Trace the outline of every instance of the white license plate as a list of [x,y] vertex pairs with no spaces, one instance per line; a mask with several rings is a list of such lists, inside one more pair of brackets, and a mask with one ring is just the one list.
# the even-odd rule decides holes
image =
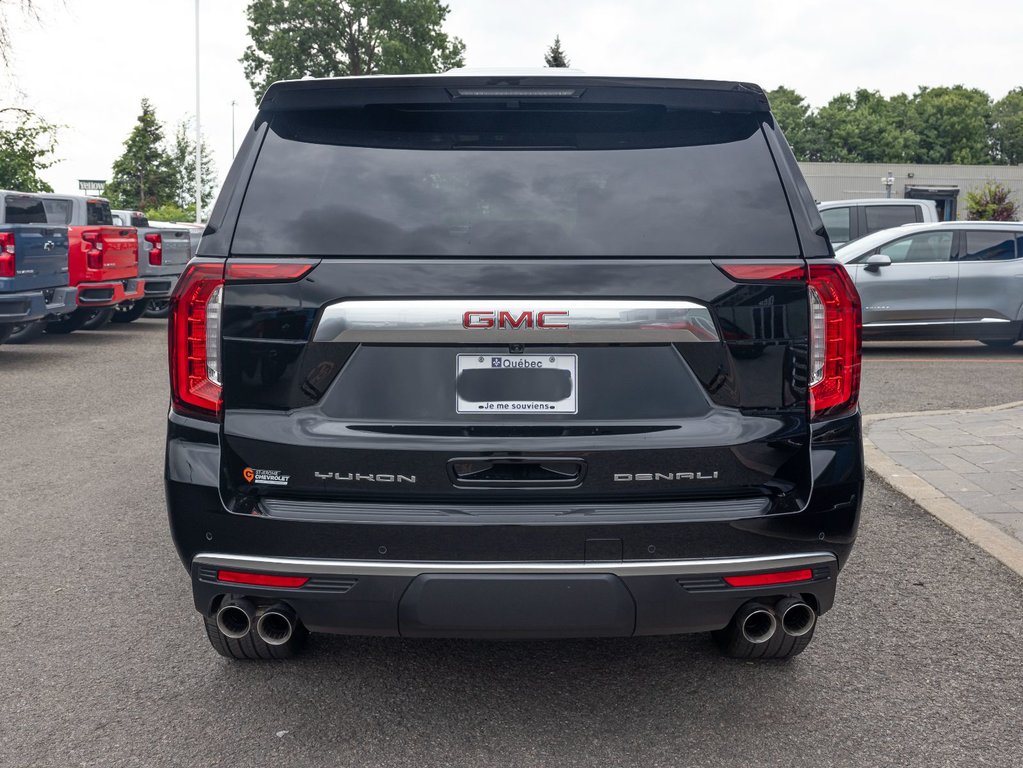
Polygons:
[[456,409],[458,413],[577,413],[577,356],[565,354],[548,355],[538,354],[458,354],[457,359],[456,382]]

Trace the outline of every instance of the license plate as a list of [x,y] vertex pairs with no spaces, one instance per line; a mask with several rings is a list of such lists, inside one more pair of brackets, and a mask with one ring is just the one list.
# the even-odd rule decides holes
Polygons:
[[458,354],[457,359],[456,384],[456,412],[461,413],[577,413],[577,355],[563,355]]

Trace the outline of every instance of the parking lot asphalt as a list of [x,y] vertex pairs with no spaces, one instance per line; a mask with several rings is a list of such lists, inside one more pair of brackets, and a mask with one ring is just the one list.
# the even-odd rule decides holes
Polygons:
[[[304,657],[284,664],[232,664],[211,651],[191,602],[188,581],[169,539],[162,497],[162,440],[167,394],[163,324],[147,320],[125,327],[45,339],[38,345],[0,349],[0,766],[382,765],[903,766],[1019,765],[1019,731],[1023,716],[1019,639],[1023,634],[1023,581],[902,497],[870,477],[859,544],[840,578],[837,606],[823,618],[810,650],[790,663],[740,663],[719,658],[706,637],[515,643],[314,637]],[[901,411],[926,406],[928,391],[947,408],[947,397],[1023,399],[1021,391],[989,385],[976,362],[1006,353],[901,349],[898,355],[866,353],[864,405]],[[985,364],[1005,381],[1022,378],[1015,363]],[[947,356],[953,361],[934,369],[896,360]]]

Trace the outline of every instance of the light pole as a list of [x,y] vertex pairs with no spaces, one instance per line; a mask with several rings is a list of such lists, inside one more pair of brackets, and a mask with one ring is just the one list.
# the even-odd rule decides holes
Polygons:
[[202,169],[202,159],[200,113],[200,29],[199,22],[200,4],[199,0],[195,0],[195,69],[196,85],[195,89],[196,107],[195,154],[195,187],[196,223],[202,223],[202,191],[201,187]]
[[232,159],[234,158],[236,153],[235,148],[235,140],[236,136],[235,129],[235,111],[236,101],[232,99],[231,106],[231,122],[232,144]]

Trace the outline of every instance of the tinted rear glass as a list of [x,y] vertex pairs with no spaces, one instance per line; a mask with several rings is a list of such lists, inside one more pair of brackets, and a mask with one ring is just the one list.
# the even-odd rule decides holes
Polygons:
[[43,202],[46,212],[48,222],[52,224],[63,225],[69,225],[72,219],[72,200],[46,198]]
[[107,201],[87,201],[87,225],[113,225],[113,220],[111,210]]
[[4,222],[10,224],[46,224],[48,219],[41,199],[24,196],[6,196],[4,202]]
[[917,222],[919,207],[910,205],[903,206],[895,205],[888,206],[866,206],[865,210],[867,234],[909,223]]
[[966,231],[966,251],[962,259],[967,261],[982,260],[1010,260],[1016,258],[1014,233],[1008,232],[973,231]]
[[426,109],[373,108],[274,115],[246,192],[232,246],[233,253],[256,255],[377,256],[797,256],[799,250],[793,222],[776,168],[756,116],[671,110],[656,106],[598,108],[591,105],[583,109],[524,108]]

